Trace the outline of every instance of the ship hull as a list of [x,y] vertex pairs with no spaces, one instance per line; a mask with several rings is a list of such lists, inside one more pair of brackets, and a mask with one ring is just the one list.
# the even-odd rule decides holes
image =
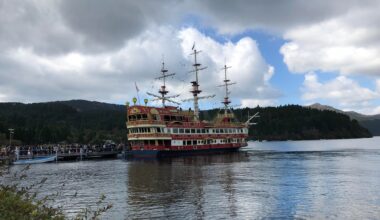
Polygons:
[[227,148],[217,148],[209,149],[189,150],[132,150],[127,153],[130,156],[136,158],[155,158],[166,157],[187,156],[203,155],[208,154],[217,154],[233,152],[239,151],[240,147],[235,147],[233,148],[229,147]]

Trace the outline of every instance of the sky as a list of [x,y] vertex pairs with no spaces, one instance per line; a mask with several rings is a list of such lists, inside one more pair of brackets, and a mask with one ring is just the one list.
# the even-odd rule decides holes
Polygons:
[[[191,97],[190,83],[195,77],[191,72],[193,58],[190,54],[193,44],[200,51],[199,61],[205,69],[199,73],[201,97],[216,94],[215,98],[200,101],[200,108],[215,108],[222,107],[223,89],[217,86],[222,84],[224,74],[222,68],[225,64],[232,67],[228,70],[229,79],[237,84],[230,86],[232,105],[243,107],[274,106],[291,104],[308,105],[318,102],[344,110],[370,114],[380,114],[380,27],[380,1],[374,0],[325,0],[315,1],[293,0],[282,1],[268,0],[239,0],[231,1],[201,0],[163,1],[99,0],[0,0],[0,102],[21,102],[25,103],[80,99],[122,104],[138,95],[139,99],[150,98],[145,92],[157,92],[161,82],[154,79],[159,76],[163,60],[170,73],[177,73],[167,81],[169,95],[180,95],[177,101]],[[191,107],[192,103],[184,102],[181,107]],[[160,105],[152,100],[151,105]],[[135,84],[139,90],[137,94]]]

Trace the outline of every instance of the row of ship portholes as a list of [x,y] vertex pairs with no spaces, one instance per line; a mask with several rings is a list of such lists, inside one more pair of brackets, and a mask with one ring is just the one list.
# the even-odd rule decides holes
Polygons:
[[218,128],[209,129],[205,129],[185,128],[171,128],[151,127],[142,127],[138,128],[130,128],[128,132],[132,134],[137,133],[162,133],[183,134],[241,134],[248,133],[248,130],[245,128],[223,128],[218,129]]
[[169,131],[174,134],[239,134],[246,133],[248,130],[245,128],[212,128],[208,129],[188,128],[167,128],[171,130]]
[[228,139],[216,139],[198,140],[172,140],[172,146],[183,146],[200,145],[219,144],[237,143],[241,143],[244,142],[244,139],[236,138],[230,138]]
[[179,146],[187,146],[202,145],[221,144],[240,143],[244,143],[245,141],[244,139],[238,138],[230,138],[228,139],[217,139],[197,140],[147,140],[142,140],[130,141],[131,146],[132,145],[151,145],[160,146],[164,145]]

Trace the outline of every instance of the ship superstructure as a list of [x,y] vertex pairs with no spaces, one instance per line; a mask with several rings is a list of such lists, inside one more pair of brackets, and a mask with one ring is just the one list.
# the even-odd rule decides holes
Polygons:
[[127,106],[127,122],[129,149],[130,154],[137,157],[149,157],[219,152],[234,151],[247,145],[248,130],[249,122],[253,117],[244,123],[238,122],[229,106],[230,103],[228,86],[234,84],[227,77],[227,69],[230,67],[224,66],[224,77],[225,96],[222,103],[224,104],[223,111],[219,112],[214,120],[210,121],[200,120],[198,100],[213,97],[216,95],[198,96],[201,92],[199,83],[198,72],[207,68],[201,66],[197,59],[198,51],[193,47],[194,64],[193,64],[195,76],[195,80],[191,82],[193,98],[184,101],[194,101],[194,110],[182,110],[181,108],[167,105],[166,102],[180,104],[172,99],[178,96],[166,96],[169,92],[166,87],[166,78],[175,74],[168,74],[164,64],[162,63],[161,76],[156,79],[163,79],[163,84],[159,91],[160,96],[152,93],[148,94],[162,101],[162,107],[145,106],[139,105]]

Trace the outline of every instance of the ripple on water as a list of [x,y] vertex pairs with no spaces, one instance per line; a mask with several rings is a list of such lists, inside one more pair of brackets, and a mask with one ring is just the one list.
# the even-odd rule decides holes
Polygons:
[[[227,219],[286,218],[305,218],[374,219],[380,216],[380,163],[380,138],[369,139],[349,140],[250,143],[250,146],[237,153],[221,155],[174,158],[158,160],[135,160],[129,161],[115,160],[89,161],[66,163],[33,165],[28,172],[28,183],[40,180],[44,177],[49,177],[41,191],[41,195],[52,194],[58,191],[61,192],[54,201],[55,205],[62,206],[66,213],[73,215],[85,207],[94,207],[102,193],[107,196],[106,201],[111,202],[114,207],[104,215],[104,219],[129,219],[152,218],[185,219]],[[12,170],[19,170],[22,166],[13,166]]]

